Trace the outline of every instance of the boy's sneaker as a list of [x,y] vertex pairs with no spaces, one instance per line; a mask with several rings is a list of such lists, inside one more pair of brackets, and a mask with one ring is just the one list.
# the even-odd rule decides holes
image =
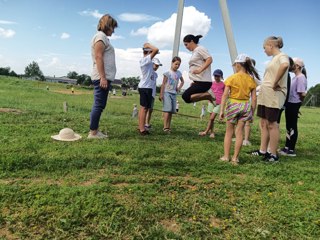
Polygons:
[[104,139],[109,137],[107,135],[102,133],[103,132],[98,131],[95,135],[91,133],[89,133],[88,138],[89,139]]
[[265,159],[266,162],[273,163],[278,163],[279,161],[279,157],[272,154],[269,154],[269,157]]
[[288,150],[286,156],[292,157],[296,157],[296,154],[294,150]]

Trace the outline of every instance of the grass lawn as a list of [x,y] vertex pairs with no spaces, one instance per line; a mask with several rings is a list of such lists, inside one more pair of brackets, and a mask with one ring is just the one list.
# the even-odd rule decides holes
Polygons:
[[[45,90],[48,83],[0,77],[0,239],[320,239],[320,188],[319,159],[320,153],[319,120],[320,108],[301,108],[302,115],[299,120],[299,137],[297,145],[297,158],[281,157],[278,164],[268,164],[245,153],[259,147],[259,137],[258,118],[253,123],[251,141],[253,145],[242,148],[239,167],[218,160],[223,153],[224,123],[215,123],[216,138],[199,137],[198,132],[204,129],[207,123],[208,114],[203,121],[199,119],[202,103],[198,103],[195,108],[190,104],[185,104],[179,95],[180,108],[179,113],[173,117],[171,134],[162,133],[161,103],[157,100],[152,120],[152,135],[140,136],[137,132],[137,119],[131,119],[133,104],[139,104],[139,96],[134,93],[128,96],[110,96],[107,107],[101,119],[100,129],[108,131],[109,138],[105,140],[88,140],[89,117],[93,100],[92,90],[75,87],[75,95],[62,84],[49,84],[49,90]],[[60,142],[50,138],[66,126],[83,136],[81,140],[74,142]],[[285,139],[285,120],[283,115],[281,126],[281,147]],[[62,111],[65,100],[68,104],[68,112]]]

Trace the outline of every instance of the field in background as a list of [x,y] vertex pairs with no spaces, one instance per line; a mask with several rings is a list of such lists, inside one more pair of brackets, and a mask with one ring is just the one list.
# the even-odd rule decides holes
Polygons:
[[[87,139],[90,112],[93,99],[91,90],[75,88],[75,95],[62,84],[49,84],[49,90],[46,90],[47,83],[0,77],[0,239],[320,239],[319,134],[319,108],[302,108],[299,123],[299,137],[296,158],[282,157],[279,164],[266,164],[258,158],[251,157],[246,152],[257,148],[259,144],[258,118],[254,122],[252,130],[251,147],[243,147],[239,167],[218,161],[223,152],[224,123],[216,123],[216,138],[198,137],[197,133],[206,127],[208,116],[203,120],[199,119],[202,102],[195,106],[183,103],[179,95],[181,115],[173,116],[172,135],[163,134],[161,111],[154,111],[152,122],[152,135],[140,136],[137,132],[137,119],[131,119],[133,104],[139,105],[139,97],[135,92],[126,97],[110,96],[107,107],[101,119],[101,130],[107,130],[110,139],[100,141]],[[63,127],[69,127],[84,137],[79,141],[66,143],[52,140],[49,136],[57,134]],[[283,115],[281,127],[283,146],[285,130]],[[68,102],[68,112],[63,112],[63,102]],[[155,109],[160,110],[162,105],[157,99]]]

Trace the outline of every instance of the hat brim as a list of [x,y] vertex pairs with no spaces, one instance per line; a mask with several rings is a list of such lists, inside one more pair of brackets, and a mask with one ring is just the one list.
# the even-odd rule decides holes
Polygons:
[[74,134],[74,138],[70,139],[64,139],[59,136],[60,135],[54,135],[50,137],[53,139],[59,141],[65,141],[69,142],[72,141],[76,141],[82,138],[82,136],[78,134]]

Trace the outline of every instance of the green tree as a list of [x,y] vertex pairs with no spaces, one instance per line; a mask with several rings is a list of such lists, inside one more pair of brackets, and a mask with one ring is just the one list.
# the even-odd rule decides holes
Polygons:
[[28,77],[33,77],[38,80],[42,81],[46,81],[45,80],[44,76],[37,62],[34,61],[28,65],[25,69],[25,75]]
[[127,78],[121,78],[122,83],[126,85],[128,87],[135,89],[137,89],[140,79],[140,77],[129,77]]
[[91,85],[91,77],[85,74],[80,74],[82,75],[78,75],[77,79],[77,83],[81,85],[85,85],[87,86]]
[[68,73],[67,76],[68,78],[73,79],[78,79],[78,75],[79,76],[77,72],[73,71],[72,71]]
[[0,75],[3,75],[8,76],[10,72],[10,67],[4,67],[6,68],[0,67]]

